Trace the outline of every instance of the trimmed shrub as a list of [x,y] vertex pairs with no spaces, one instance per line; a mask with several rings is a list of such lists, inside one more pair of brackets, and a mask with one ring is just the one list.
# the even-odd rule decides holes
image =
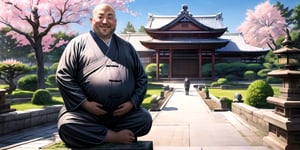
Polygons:
[[40,89],[36,90],[33,94],[33,96],[31,100],[32,104],[41,105],[47,105],[52,104],[52,96],[51,96],[49,91],[45,89]]
[[48,85],[50,87],[55,87],[56,85],[56,75],[54,74],[52,74],[48,76],[46,80],[46,85]]
[[20,78],[17,83],[18,84],[18,88],[24,90],[35,91],[37,88],[37,75],[35,74],[30,74],[32,75],[27,75]]
[[145,67],[145,71],[148,76],[152,77],[152,78],[156,76],[156,64],[152,63],[150,64],[149,64]]
[[237,62],[232,62],[234,63],[230,63],[230,66],[226,72],[231,73],[229,74],[234,74],[238,76],[242,76],[244,71],[245,71],[245,70],[247,66],[245,63]]
[[248,80],[252,80],[256,78],[256,73],[254,71],[250,70],[249,70],[245,72],[244,73],[244,79]]
[[218,77],[225,77],[229,72],[228,71],[231,66],[229,65],[231,64],[225,63],[219,63],[215,65],[215,72]]
[[263,66],[268,69],[271,69],[275,66],[273,64],[269,63],[263,63]]
[[270,73],[271,69],[263,69],[257,72],[257,76],[261,77],[262,78],[266,78],[269,71]]
[[58,66],[58,62],[54,63],[53,63],[50,68],[51,72],[54,73],[56,72]]
[[227,84],[228,82],[229,81],[225,78],[220,78],[217,80],[217,84],[218,83],[221,85]]
[[225,78],[219,78],[216,82],[212,82],[210,86],[213,87],[214,87],[227,84],[228,82],[229,81]]
[[[145,71],[148,76],[148,78],[154,78],[156,75],[156,66],[158,66],[154,63],[150,63],[152,64],[148,64],[145,68]],[[163,77],[167,77],[169,72],[169,65],[167,64],[160,64],[159,67],[159,75]]]
[[230,75],[226,75],[225,78],[229,81],[236,81],[240,79],[241,78],[233,74],[228,74]]
[[264,66],[258,63],[249,63],[251,64],[247,64],[247,70],[251,70],[255,72],[256,72],[264,68]]
[[266,82],[262,80],[257,80],[253,82],[252,82],[247,89],[247,96],[245,100],[245,103],[251,106],[259,108],[269,108],[272,106],[268,103],[267,102],[267,97],[275,95],[274,94],[272,87]]
[[213,82],[209,85],[212,87],[216,87],[221,85],[217,82]]

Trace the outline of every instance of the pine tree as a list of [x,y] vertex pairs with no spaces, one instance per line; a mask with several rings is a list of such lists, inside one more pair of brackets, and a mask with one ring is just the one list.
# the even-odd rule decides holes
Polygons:
[[120,33],[124,34],[131,33],[135,33],[136,31],[133,25],[133,24],[128,21],[127,25],[126,26],[122,32]]

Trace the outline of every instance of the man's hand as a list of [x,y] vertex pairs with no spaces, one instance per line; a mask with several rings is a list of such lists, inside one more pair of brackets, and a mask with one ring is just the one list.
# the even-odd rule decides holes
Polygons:
[[129,112],[134,106],[132,101],[130,101],[132,100],[128,101],[118,106],[118,109],[113,112],[113,116],[117,117],[118,116],[122,116]]
[[82,104],[81,106],[87,111],[91,113],[92,114],[96,115],[100,116],[98,115],[104,115],[108,113],[106,111],[102,109],[103,105],[96,102],[92,101],[85,100]]

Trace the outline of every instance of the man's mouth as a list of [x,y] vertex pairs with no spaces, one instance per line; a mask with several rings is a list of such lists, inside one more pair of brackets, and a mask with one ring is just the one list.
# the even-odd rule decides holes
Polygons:
[[111,27],[108,26],[99,26],[102,28],[107,29]]

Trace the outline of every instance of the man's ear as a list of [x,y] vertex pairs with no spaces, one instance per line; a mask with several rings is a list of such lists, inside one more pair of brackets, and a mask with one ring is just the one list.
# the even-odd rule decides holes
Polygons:
[[91,16],[90,19],[90,24],[92,22],[93,18],[93,16]]

